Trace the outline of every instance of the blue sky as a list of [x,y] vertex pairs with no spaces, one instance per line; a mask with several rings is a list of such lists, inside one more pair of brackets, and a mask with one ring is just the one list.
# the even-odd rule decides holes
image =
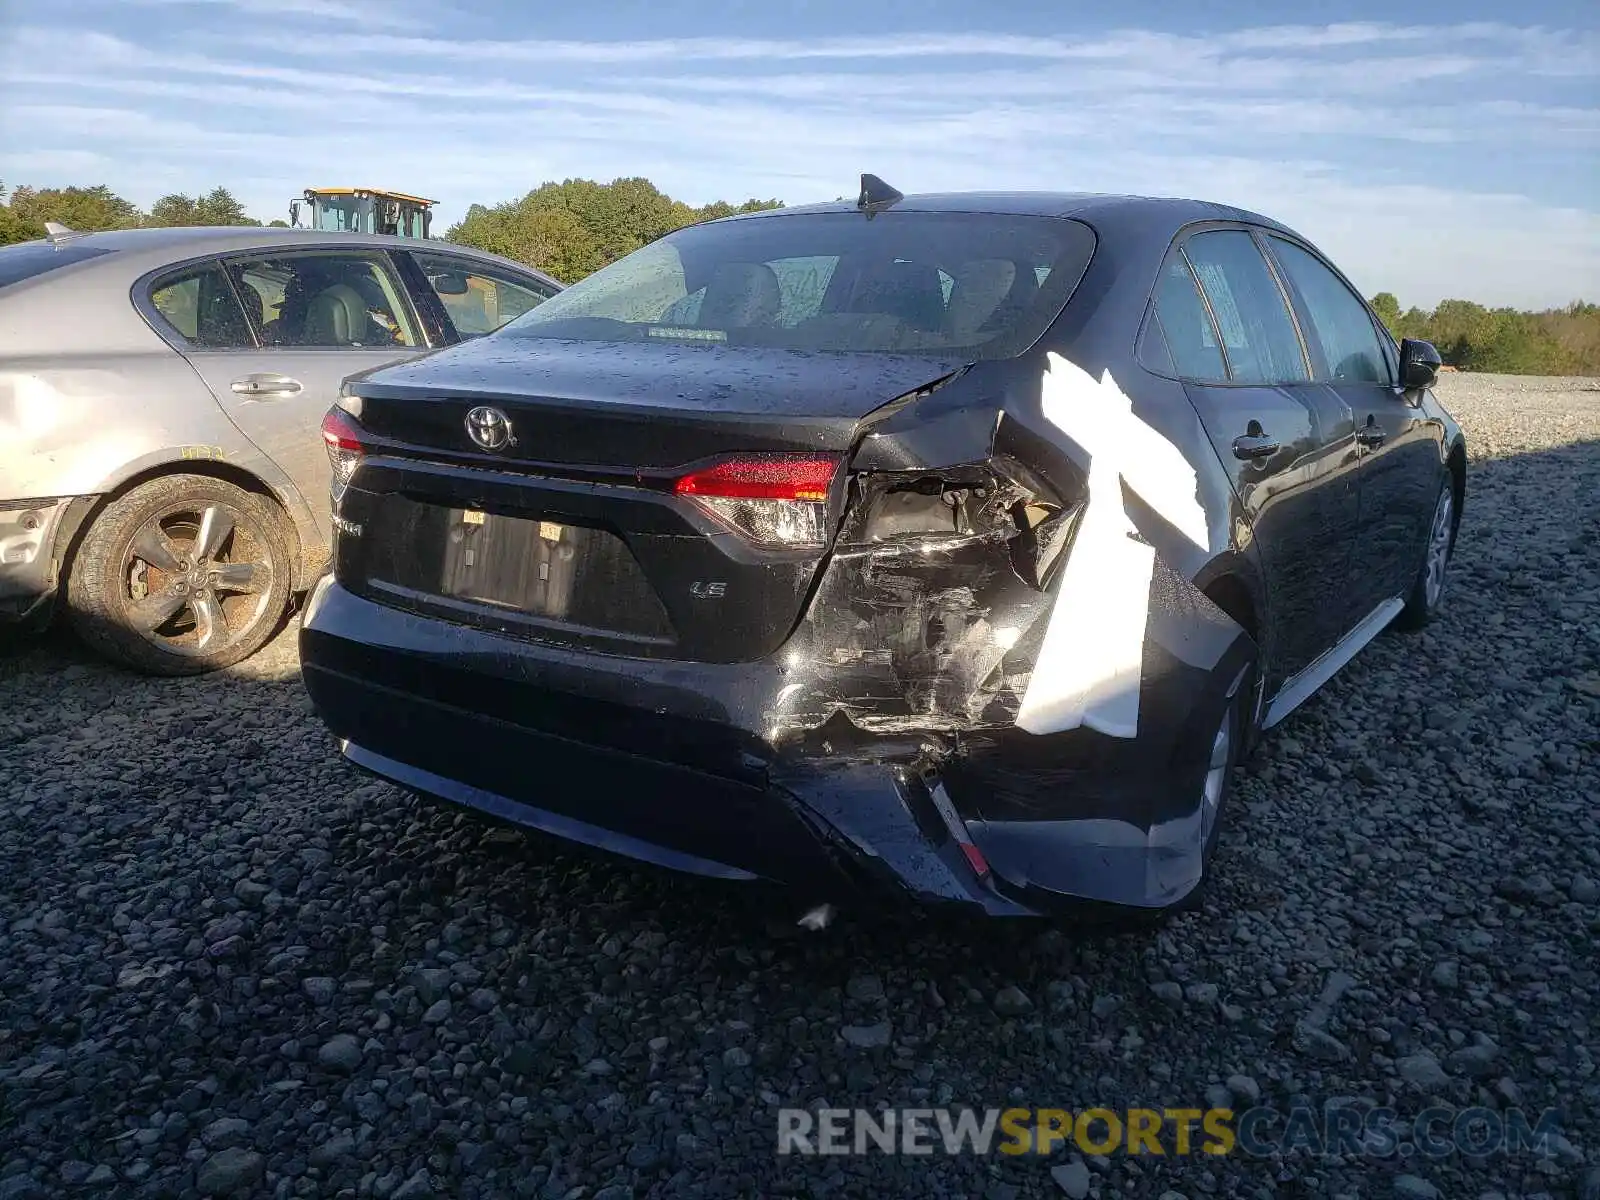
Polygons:
[[1529,307],[1600,298],[1600,12],[1593,0],[1442,0],[1297,8],[1257,0],[1099,5],[891,0],[744,3],[733,0],[592,0],[587,4],[390,0],[0,0],[0,179],[10,186],[103,182],[144,205],[164,193],[229,185],[261,219],[285,215],[289,198],[308,185],[386,186],[439,198],[442,221],[458,219],[470,202],[507,200],[550,178],[643,175],[688,202],[774,196],[795,203],[853,193],[857,174],[870,169],[905,191],[1035,188],[1193,195],[1249,206],[1286,221],[1325,247],[1369,294],[1384,288],[1425,307],[1448,295]]

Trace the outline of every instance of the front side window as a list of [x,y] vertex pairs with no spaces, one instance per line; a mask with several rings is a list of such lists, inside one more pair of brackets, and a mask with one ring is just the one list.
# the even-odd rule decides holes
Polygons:
[[414,253],[413,257],[425,275],[459,335],[465,339],[490,333],[545,301],[551,293],[485,271],[473,261],[445,255]]
[[1329,375],[1335,382],[1389,383],[1391,378],[1382,344],[1366,307],[1334,273],[1314,255],[1294,243],[1276,237],[1271,240],[1273,252],[1302,300]]
[[801,350],[935,355],[973,360],[1013,357],[1036,341],[1070,298],[1094,251],[1094,234],[1081,222],[1049,217],[889,211],[868,220],[858,213],[810,213],[717,222],[686,228],[642,248],[573,285],[505,327],[498,336],[614,341],[649,340]]
[[266,347],[367,348],[387,349],[420,345],[396,278],[379,255],[305,253],[234,262],[231,268],[239,294]]
[[151,303],[170,326],[193,346],[208,349],[254,349],[256,344],[249,322],[222,268],[214,263],[190,269],[160,282],[150,292]]
[[1194,235],[1184,243],[1184,251],[1204,291],[1222,341],[1230,382],[1268,384],[1308,381],[1309,371],[1285,298],[1252,236],[1243,230],[1214,230]]

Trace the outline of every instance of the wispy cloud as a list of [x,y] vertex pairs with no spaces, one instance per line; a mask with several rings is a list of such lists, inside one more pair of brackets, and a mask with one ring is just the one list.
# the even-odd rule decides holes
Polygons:
[[1477,44],[1504,53],[1571,55],[1576,49],[1592,61],[1596,46],[1592,37],[1552,36],[1545,30],[1484,23],[1439,27],[1401,27],[1362,23],[1324,26],[1276,26],[1195,37],[1131,29],[1094,37],[1039,37],[984,33],[918,34],[800,39],[696,37],[637,40],[576,41],[552,39],[463,39],[347,34],[321,39],[307,51],[328,55],[363,53],[484,61],[520,61],[557,64],[741,61],[766,63],[802,60],[899,60],[925,58],[982,58],[1059,61],[1148,59],[1153,56],[1220,58],[1263,52],[1344,50],[1356,47],[1393,49],[1395,62],[1414,63],[1414,44],[1425,41],[1431,46]]
[[327,22],[343,22],[378,28],[417,29],[425,24],[420,18],[400,12],[396,6],[362,2],[358,0],[120,0],[129,7],[226,10],[236,14],[274,18],[298,17]]
[[1553,303],[1600,290],[1600,114],[1586,69],[1600,63],[1594,34],[1494,23],[1425,28],[1372,22],[1258,27],[1191,36],[1142,29],[1037,38],[1008,32],[913,32],[881,37],[757,38],[699,37],[612,41],[522,37],[531,20],[506,19],[507,40],[444,36],[436,10],[393,4],[389,32],[368,32],[370,5],[352,0],[137,0],[142,12],[210,14],[219,19],[146,28],[108,0],[65,0],[75,18],[11,30],[0,56],[0,178],[18,182],[106,181],[137,200],[227,182],[267,216],[307,184],[374,181],[442,197],[445,222],[473,203],[509,198],[548,178],[642,174],[690,202],[768,194],[796,203],[850,192],[856,171],[873,169],[908,190],[1025,187],[1195,194],[1273,213],[1325,244],[1364,286],[1394,290],[1410,303],[1458,293],[1504,303]]

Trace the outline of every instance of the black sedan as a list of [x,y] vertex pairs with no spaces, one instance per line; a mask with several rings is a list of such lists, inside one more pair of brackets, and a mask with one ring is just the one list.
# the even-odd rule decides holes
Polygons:
[[1346,279],[1302,236],[1257,214],[1204,202],[1091,195],[902,195],[866,176],[860,201],[731,218],[679,231],[605,268],[484,339],[353,379],[323,428],[334,471],[335,563],[309,599],[300,642],[307,689],[349,760],[411,789],[605,850],[711,877],[787,881],[815,902],[874,887],[996,914],[1055,912],[1084,900],[1158,910],[1190,902],[1208,875],[1235,765],[1262,731],[1280,722],[1388,625],[1421,626],[1438,608],[1465,492],[1464,438],[1431,393],[1440,359],[1426,342],[1394,343]]

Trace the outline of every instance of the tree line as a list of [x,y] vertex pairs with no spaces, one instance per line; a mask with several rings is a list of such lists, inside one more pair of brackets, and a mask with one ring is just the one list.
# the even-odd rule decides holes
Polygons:
[[581,179],[548,182],[518,198],[488,207],[473,203],[462,221],[446,230],[445,238],[534,265],[564,282],[572,282],[662,236],[684,226],[729,215],[782,207],[782,201],[750,199],[736,206],[723,200],[697,208],[667,196],[645,178],[622,178],[607,184]]
[[[738,204],[721,201],[698,207],[671,198],[646,179],[633,176],[604,183],[578,178],[547,182],[518,198],[491,205],[472,204],[463,219],[443,232],[446,239],[522,261],[570,283],[680,227],[732,214],[782,207],[782,201],[750,199]],[[1506,373],[1600,375],[1600,305],[1577,301],[1563,308],[1532,312],[1486,307],[1466,300],[1446,299],[1433,309],[1402,308],[1392,292],[1374,295],[1371,305],[1396,338],[1415,337],[1434,342],[1446,363],[1462,370]],[[81,231],[179,225],[260,225],[225,186],[192,197],[178,192],[158,199],[147,212],[104,186],[47,188],[20,186],[8,195],[0,184],[0,245],[44,237],[44,222],[51,219]]]
[[1576,301],[1562,308],[1533,312],[1504,308],[1490,309],[1473,302],[1453,299],[1443,301],[1430,312],[1414,306],[1402,312],[1396,296],[1385,291],[1371,298],[1372,308],[1397,339],[1411,337],[1433,342],[1445,363],[1466,371],[1548,375],[1600,375],[1600,304]]
[[[102,185],[87,187],[38,188],[21,185],[8,194],[4,185],[0,183],[0,245],[43,238],[46,221],[54,221],[83,232],[162,226],[260,226],[264,223],[247,215],[242,203],[224,186],[193,197],[178,192],[161,197],[146,211]],[[269,224],[283,227],[288,223],[276,219]]]

